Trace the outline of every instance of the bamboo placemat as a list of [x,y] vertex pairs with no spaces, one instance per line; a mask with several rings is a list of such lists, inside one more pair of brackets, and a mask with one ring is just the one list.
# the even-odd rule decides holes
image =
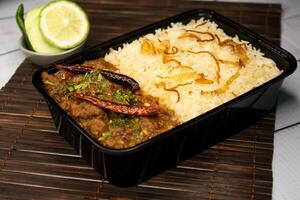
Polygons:
[[[119,188],[106,182],[81,158],[75,152],[63,138],[58,136],[46,104],[31,84],[31,78],[35,68],[29,61],[24,61],[9,82],[0,91],[0,199],[105,199],[224,199],[271,199],[272,189],[272,170],[273,138],[275,117],[273,112],[251,126],[232,137],[204,151],[180,164],[177,168],[170,169],[135,187],[125,188]],[[281,9],[280,5],[205,2],[136,0],[132,1],[110,1],[83,0],[78,1],[87,11],[91,19],[92,28],[88,45],[96,44],[147,24],[189,9],[200,8],[210,8],[237,21],[277,43],[280,41],[280,21]]]

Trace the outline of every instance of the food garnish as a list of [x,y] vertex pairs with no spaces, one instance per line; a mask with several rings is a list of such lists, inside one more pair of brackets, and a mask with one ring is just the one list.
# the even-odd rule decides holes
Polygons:
[[17,9],[16,14],[16,21],[20,30],[21,30],[25,44],[25,45],[29,50],[33,50],[33,48],[29,40],[26,30],[24,20],[24,8],[23,4],[20,4]]
[[73,48],[81,44],[87,37],[90,29],[87,15],[81,7],[72,1],[66,0],[58,0],[60,1],[53,0],[47,4],[33,9],[28,12],[24,21],[24,9],[23,4],[20,4],[16,13],[16,21],[22,33],[24,42],[27,49],[42,53],[56,53],[64,51],[64,50]]
[[68,49],[73,48],[77,46],[83,42],[87,37],[89,32],[90,26],[87,14],[85,12],[79,5],[71,1],[61,0],[59,1],[52,1],[44,6],[39,15],[40,19],[40,28],[42,34],[49,43],[59,48],[64,49]]

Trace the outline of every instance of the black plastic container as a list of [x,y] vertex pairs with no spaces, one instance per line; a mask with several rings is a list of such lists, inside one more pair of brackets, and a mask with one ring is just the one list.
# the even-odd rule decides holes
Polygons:
[[240,39],[249,41],[254,47],[258,48],[268,57],[272,59],[276,62],[278,67],[284,71],[281,75],[254,89],[232,100],[173,129],[155,137],[143,143],[128,149],[118,150],[110,149],[103,146],[96,141],[71,118],[60,107],[47,93],[44,89],[41,78],[42,71],[54,72],[57,70],[52,66],[37,70],[33,77],[33,84],[45,98],[48,104],[56,125],[59,132],[74,148],[86,160],[111,183],[120,186],[129,186],[137,184],[155,175],[164,170],[177,165],[182,161],[202,150],[230,136],[250,124],[269,111],[274,107],[282,81],[296,69],[297,62],[291,54],[244,27],[213,11],[209,10],[192,10],[150,25],[103,43],[89,49],[76,55],[70,57],[59,62],[63,64],[81,63],[86,60],[95,59],[105,55],[109,48],[116,48],[120,46],[125,42],[129,42],[153,31],[158,28],[163,28],[170,25],[171,22],[181,22],[186,23],[193,19],[198,19],[202,17],[209,19],[217,23],[230,36],[238,35]]

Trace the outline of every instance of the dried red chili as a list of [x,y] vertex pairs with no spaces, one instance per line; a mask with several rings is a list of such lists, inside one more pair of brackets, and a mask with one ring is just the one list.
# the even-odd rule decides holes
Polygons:
[[98,98],[86,95],[79,93],[72,93],[71,95],[74,97],[88,101],[93,104],[102,108],[104,108],[118,113],[122,113],[128,115],[148,116],[150,116],[158,114],[158,109],[154,107],[148,106],[132,105],[128,105],[120,104],[108,101],[98,99]]

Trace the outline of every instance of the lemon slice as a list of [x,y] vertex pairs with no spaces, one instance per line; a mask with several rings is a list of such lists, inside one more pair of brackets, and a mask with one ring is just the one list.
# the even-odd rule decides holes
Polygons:
[[40,28],[43,35],[48,42],[60,48],[65,49],[69,49],[79,45],[81,43],[87,38],[89,31],[90,26],[87,15],[81,7],[75,3],[70,1],[61,0],[51,2],[45,6],[42,10],[40,14]]

